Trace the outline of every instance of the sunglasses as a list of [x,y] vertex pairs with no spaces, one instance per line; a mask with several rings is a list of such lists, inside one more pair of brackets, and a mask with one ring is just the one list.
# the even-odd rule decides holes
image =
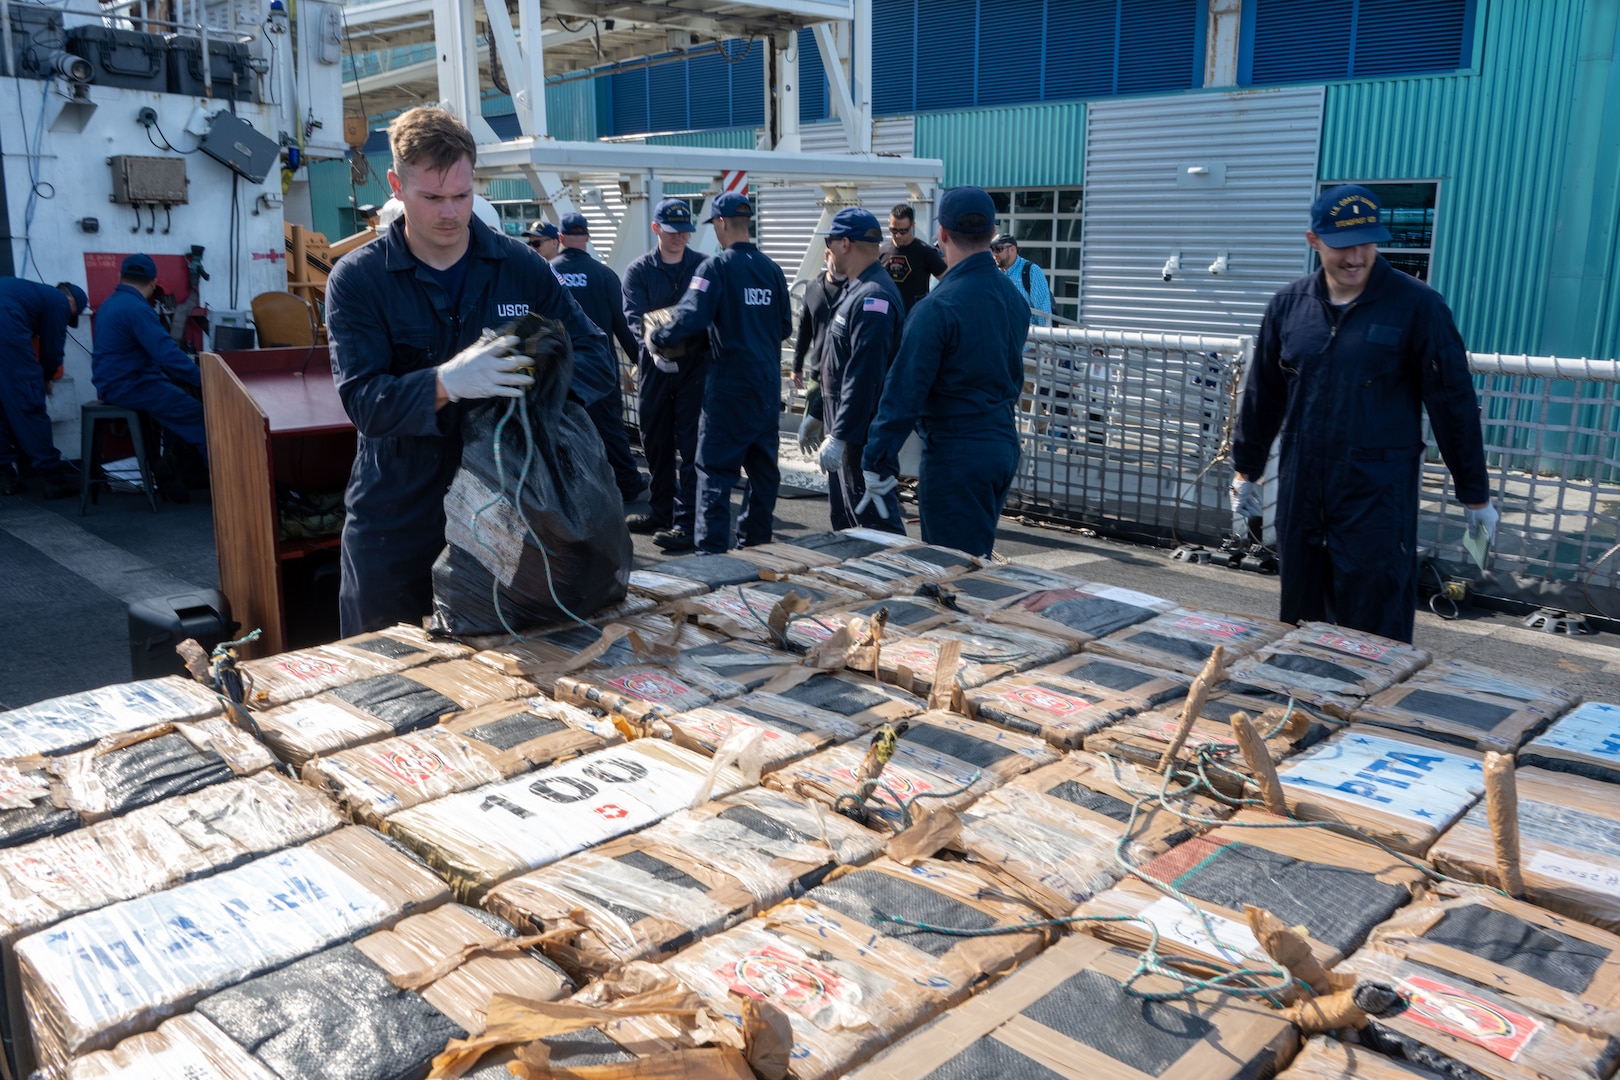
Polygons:
[[992,245],[991,250],[995,252],[1004,252],[1012,248],[1015,245],[1004,244],[999,245]]
[[897,227],[891,226],[890,229],[891,234],[909,234],[914,231],[914,227]]

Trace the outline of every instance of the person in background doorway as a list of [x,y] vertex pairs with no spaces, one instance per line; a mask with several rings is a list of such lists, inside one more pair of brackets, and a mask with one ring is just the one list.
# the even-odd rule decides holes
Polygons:
[[[552,270],[593,324],[616,340],[631,361],[639,355],[639,345],[629,328],[623,310],[623,290],[619,275],[589,254],[589,223],[583,215],[570,212],[562,217],[560,231],[561,252],[551,260]],[[622,392],[615,392],[600,399],[586,410],[600,434],[623,501],[628,505],[640,497],[646,486],[633,457],[623,419]]]
[[417,624],[432,610],[432,565],[445,546],[445,496],[460,464],[462,402],[520,397],[534,380],[519,370],[530,361],[511,351],[517,339],[484,334],[527,312],[563,323],[576,357],[571,393],[586,406],[618,389],[606,336],[593,325],[536,252],[473,219],[474,138],[463,123],[445,109],[419,106],[396,117],[389,131],[394,166],[387,176],[404,212],[380,238],[339,260],[327,284],[327,312],[333,377],[345,410],[358,431],[356,454],[345,496],[339,605],[342,636],[350,636],[402,622]]
[[1240,405],[1233,446],[1233,514],[1247,518],[1263,512],[1259,486],[1273,442],[1280,432],[1276,520],[1281,581],[1280,619],[1325,621],[1407,642],[1412,641],[1417,590],[1416,525],[1424,446],[1421,419],[1425,410],[1465,511],[1465,525],[1494,537],[1498,514],[1491,504],[1477,399],[1463,343],[1444,299],[1420,280],[1395,271],[1376,248],[1390,239],[1376,195],[1362,186],[1342,185],[1323,192],[1313,203],[1307,241],[1320,257],[1321,269],[1278,290],[1266,308]]
[[720,554],[730,548],[730,496],[744,470],[748,476],[746,504],[738,521],[739,547],[770,543],[780,476],[778,464],[778,424],[781,408],[781,343],[792,333],[792,315],[786,280],[780,268],[749,240],[754,207],[745,194],[725,191],[711,201],[709,218],[722,252],[705,260],[695,273],[670,322],[654,330],[650,345],[656,367],[670,374],[680,369],[657,351],[707,328],[713,352],[700,416],[697,452],[699,503],[694,540],[699,550]]
[[866,438],[892,361],[900,345],[905,313],[898,289],[877,259],[883,231],[874,215],[861,208],[845,208],[836,214],[825,240],[835,270],[848,280],[827,327],[820,365],[826,437],[818,462],[829,477],[829,512],[832,529],[846,529],[859,525],[904,534],[898,498],[894,491],[868,501],[860,464]]
[[929,292],[931,278],[941,278],[946,271],[947,264],[939,249],[916,236],[915,212],[909,204],[901,203],[892,207],[889,214],[889,241],[882,246],[879,254],[880,260],[896,284],[908,313],[915,311],[918,301]]
[[1051,320],[1042,316],[1052,314],[1052,301],[1045,275],[1041,268],[1019,254],[1018,242],[1011,234],[1003,233],[994,238],[991,245],[991,253],[997,265],[1021,292],[1031,310],[1030,321],[1032,325],[1049,325]]
[[[672,373],[660,369],[643,343],[638,350],[638,409],[643,449],[650,475],[649,514],[632,516],[627,523],[632,532],[653,534],[654,543],[666,551],[690,550],[695,526],[697,433],[708,366],[708,334],[693,334],[702,346],[696,354],[686,356]],[[678,199],[664,199],[655,209],[652,227],[656,246],[630,264],[624,274],[624,319],[638,342],[644,341],[644,314],[675,305],[686,292],[703,257],[688,246],[694,229],[690,207]]]
[[938,237],[948,269],[940,283],[908,316],[900,349],[888,373],[862,458],[865,494],[855,513],[896,490],[899,450],[912,430],[920,430],[923,443],[918,501],[923,540],[984,557],[993,551],[997,520],[1011,486],[1021,452],[1013,411],[1024,382],[1022,355],[1030,323],[1024,298],[996,265],[988,250],[995,228],[995,207],[988,193],[976,187],[954,187],[940,199]]
[[558,255],[560,247],[560,234],[556,225],[542,219],[534,221],[523,234],[524,241],[544,259],[549,262]]
[[804,416],[799,429],[800,450],[807,455],[814,453],[821,447],[825,432],[820,380],[820,362],[823,343],[832,312],[844,290],[847,278],[832,266],[832,252],[825,248],[824,269],[807,282],[795,342],[792,376],[795,387],[806,391]]
[[21,278],[0,278],[0,495],[16,495],[26,490],[17,466],[22,455],[39,478],[46,498],[64,497],[79,492],[78,473],[64,461],[55,446],[45,402],[55,381],[61,378],[67,329],[78,325],[79,316],[87,310],[88,299],[83,289],[66,281],[54,287]]

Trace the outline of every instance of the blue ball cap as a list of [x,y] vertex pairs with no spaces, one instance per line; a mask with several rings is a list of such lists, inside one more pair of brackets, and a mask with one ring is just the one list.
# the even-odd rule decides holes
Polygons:
[[996,210],[990,195],[981,188],[969,186],[958,186],[947,190],[939,200],[937,217],[939,224],[950,231],[970,235],[983,235],[993,233],[996,228]]
[[704,219],[705,223],[711,222],[717,218],[753,217],[753,209],[750,201],[745,194],[734,192],[722,192],[710,201],[709,215]]
[[868,210],[857,207],[848,207],[838,211],[834,216],[830,227],[824,235],[835,238],[848,238],[859,242],[882,243],[882,230],[877,218]]
[[157,269],[154,261],[148,255],[137,253],[126,257],[122,262],[120,272],[122,276],[150,280],[154,280],[157,276]]
[[564,235],[589,235],[590,231],[589,223],[583,214],[576,212],[570,212],[562,216],[560,220],[560,232]]
[[522,234],[525,238],[536,239],[549,239],[556,240],[559,236],[559,232],[557,227],[544,219],[533,222],[527,230]]
[[1311,213],[1311,229],[1327,247],[1338,249],[1370,243],[1382,243],[1391,240],[1391,234],[1382,222],[1380,204],[1376,195],[1366,187],[1355,185],[1340,185],[1322,192],[1313,203]]
[[76,326],[78,317],[88,311],[89,305],[88,297],[84,290],[75,284],[68,282],[64,282],[58,287],[66,290],[72,298],[74,313],[70,318],[69,325]]
[[658,203],[654,211],[654,221],[665,229],[676,232],[695,232],[695,227],[689,206],[680,199],[668,198]]

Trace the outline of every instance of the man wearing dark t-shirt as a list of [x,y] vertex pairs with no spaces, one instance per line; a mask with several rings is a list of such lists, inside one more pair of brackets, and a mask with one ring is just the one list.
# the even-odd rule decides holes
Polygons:
[[901,203],[891,208],[889,219],[890,240],[881,246],[878,260],[894,280],[903,300],[907,318],[917,303],[929,290],[930,278],[940,278],[948,268],[938,249],[915,237],[915,212],[909,204]]

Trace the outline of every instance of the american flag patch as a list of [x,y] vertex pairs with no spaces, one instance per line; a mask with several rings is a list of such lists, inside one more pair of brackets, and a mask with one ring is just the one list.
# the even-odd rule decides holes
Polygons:
[[888,300],[878,297],[871,297],[864,300],[863,307],[863,311],[875,311],[881,313],[887,313],[890,306]]
[[702,277],[694,277],[690,280],[690,289],[702,292],[706,292],[709,288],[710,284],[708,280]]

